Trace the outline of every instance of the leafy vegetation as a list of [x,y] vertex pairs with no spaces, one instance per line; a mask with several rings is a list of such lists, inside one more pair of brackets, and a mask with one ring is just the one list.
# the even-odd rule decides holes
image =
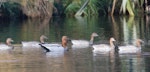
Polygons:
[[17,18],[23,16],[22,10],[21,9],[21,5],[17,3],[13,2],[4,2],[1,6],[3,16],[8,17]]
[[70,1],[66,4],[63,5],[67,8],[65,8],[65,12],[63,13],[66,13],[67,15],[71,15],[69,14],[74,15],[91,15],[98,14],[98,7],[94,4],[98,2],[98,0],[72,0],[74,1]]
[[127,10],[129,14],[129,15],[134,16],[133,7],[131,5],[131,1],[129,0],[123,0],[121,6],[121,12],[122,10],[124,15],[126,12]]
[[[113,15],[114,13],[117,14],[124,14],[124,15],[128,14],[132,16],[135,16],[133,15],[138,14],[139,10],[141,13],[144,9],[142,8],[144,1],[142,0],[130,1],[132,0],[53,0],[20,0],[22,1],[13,0],[17,2],[14,2],[10,1],[2,4],[4,5],[1,7],[3,10],[4,15],[9,16],[13,16],[24,15],[24,14],[29,17],[51,17],[53,13],[54,17],[56,15],[61,15],[63,14],[67,16],[83,16],[102,15],[106,15],[110,14]],[[5,14],[6,13],[8,14]]]

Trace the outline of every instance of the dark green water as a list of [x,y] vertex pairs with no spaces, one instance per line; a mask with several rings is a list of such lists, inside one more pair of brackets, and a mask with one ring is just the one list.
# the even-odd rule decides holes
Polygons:
[[39,41],[39,39],[40,35],[44,34],[45,35],[49,38],[47,42],[61,42],[61,36],[66,35],[72,39],[82,39],[89,40],[90,38],[90,34],[93,32],[99,33],[99,37],[95,39],[94,43],[107,43],[109,38],[113,37],[117,40],[120,45],[130,44],[134,43],[132,41],[138,38],[140,38],[145,41],[145,45],[142,46],[142,52],[144,53],[138,54],[132,54],[118,55],[116,56],[108,54],[104,54],[95,55],[93,54],[91,49],[90,48],[76,49],[72,49],[68,52],[66,52],[62,55],[57,57],[49,55],[46,55],[42,52],[38,50],[32,51],[28,53],[23,53],[21,47],[16,47],[14,51],[11,53],[0,54],[0,72],[149,72],[150,70],[150,37],[150,20],[148,16],[146,17],[87,17],[83,18],[79,17],[75,18],[63,18],[57,17],[50,19],[30,19],[22,21],[12,20],[11,21],[5,20],[0,19],[0,42],[5,42],[6,37],[11,37],[14,41],[13,45],[14,44],[20,44],[21,41]]

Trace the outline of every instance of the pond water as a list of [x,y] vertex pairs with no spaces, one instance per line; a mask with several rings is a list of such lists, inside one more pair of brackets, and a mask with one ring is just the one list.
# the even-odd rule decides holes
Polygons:
[[[137,17],[132,17],[124,16],[126,17],[118,16],[112,17],[106,16],[102,16],[104,17],[83,17],[85,18],[79,17],[69,17],[64,18],[56,17],[50,19],[46,18],[40,19],[29,19],[21,21],[15,20],[17,19],[11,20],[1,19],[0,22],[0,42],[5,42],[6,38],[10,37],[14,40],[13,44],[14,46],[14,50],[6,52],[2,51],[0,51],[0,72],[149,72],[150,70],[150,18],[149,16]],[[48,38],[47,42],[51,43],[56,42],[54,43],[59,43],[61,42],[61,38],[64,34],[65,35],[72,39],[78,39],[89,40],[92,32],[94,32],[98,33],[99,37],[96,37],[94,41],[95,44],[106,43],[110,42],[107,40],[111,37],[114,37],[117,41],[119,45],[123,45],[134,44],[134,41],[138,38],[142,39],[144,41],[144,45],[142,45],[142,52],[133,54],[115,54],[115,55],[110,53],[102,54],[96,54],[92,52],[92,48],[73,48],[68,51],[61,53],[61,55],[56,55],[54,56],[48,53],[44,53],[43,50],[39,49],[24,51],[22,50],[21,41],[39,41],[39,37],[42,35],[46,35]]]

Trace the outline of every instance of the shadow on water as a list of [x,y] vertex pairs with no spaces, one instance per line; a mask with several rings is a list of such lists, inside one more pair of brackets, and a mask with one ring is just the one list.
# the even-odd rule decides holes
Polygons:
[[62,55],[58,56],[53,56],[53,54],[49,53],[50,55],[45,54],[41,49],[27,51],[27,52],[22,51],[22,50],[21,46],[15,48],[12,53],[4,53],[0,54],[0,71],[3,72],[50,72],[48,71],[55,72],[138,72],[136,71],[143,72],[149,72],[150,55],[149,56],[150,48],[150,34],[149,27],[150,29],[149,20],[149,16],[141,17],[127,17],[129,16],[121,17],[111,17],[107,16],[103,17],[96,17],[92,16],[94,17],[89,17],[63,18],[57,17],[50,19],[47,18],[43,19],[30,19],[22,21],[7,21],[9,22],[0,21],[0,42],[4,42],[7,37],[11,37],[16,41],[12,44],[20,44],[21,41],[39,41],[39,37],[43,34],[47,36],[48,38],[47,42],[52,43],[52,42],[59,43],[61,42],[61,38],[64,34],[68,36],[72,39],[80,39],[87,40],[89,41],[91,33],[95,32],[99,34],[99,38],[95,38],[94,43],[96,44],[105,43],[109,43],[108,39],[113,36],[117,41],[119,45],[124,45],[135,44],[134,42],[136,38],[140,38],[145,41],[145,45],[142,46],[142,53],[146,52],[143,54],[139,53],[135,54],[117,54],[113,52],[112,52],[105,54],[100,54],[94,55],[91,48],[73,48],[68,51],[69,52],[59,53]]

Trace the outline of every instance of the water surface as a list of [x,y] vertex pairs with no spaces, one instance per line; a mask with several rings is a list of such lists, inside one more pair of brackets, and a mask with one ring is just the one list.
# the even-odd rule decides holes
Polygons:
[[[55,17],[50,19],[44,18],[46,19],[30,19],[21,21],[15,20],[8,21],[6,20],[0,20],[0,41],[5,42],[6,37],[11,37],[14,41],[15,48],[13,51],[7,52],[0,51],[0,72],[149,72],[150,62],[150,29],[149,18],[148,16],[142,17],[109,17],[105,16],[103,17],[89,17],[81,18],[83,17],[71,18],[65,18]],[[23,41],[39,41],[40,34],[41,35],[45,34],[48,38],[47,42],[52,43],[52,42],[59,43],[61,42],[61,36],[66,35],[72,39],[80,39],[89,40],[92,32],[95,32],[99,34],[99,37],[95,38],[94,42],[95,44],[104,43],[108,43],[108,39],[113,36],[117,41],[119,45],[135,44],[134,43],[134,41],[138,38],[140,38],[145,41],[145,43],[142,47],[142,53],[130,54],[117,54],[115,55],[110,53],[104,54],[95,54],[92,52],[92,48],[76,48],[78,49],[73,48],[68,51],[56,56],[51,55],[47,53],[44,53],[42,49],[39,49],[23,51],[22,47],[20,45],[22,40]]]

